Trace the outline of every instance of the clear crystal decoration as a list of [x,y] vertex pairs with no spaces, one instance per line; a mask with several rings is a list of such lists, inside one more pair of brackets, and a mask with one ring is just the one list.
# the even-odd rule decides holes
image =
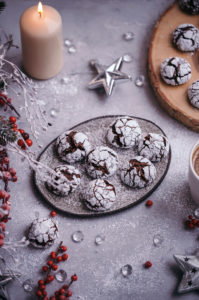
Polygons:
[[128,277],[132,274],[132,270],[133,270],[131,265],[129,264],[124,265],[121,269],[121,272],[124,277]]
[[50,112],[50,116],[54,118],[56,118],[58,113],[58,111],[56,109],[52,108]]
[[100,245],[104,242],[105,238],[104,236],[98,235],[95,237],[95,243],[96,245]]
[[72,54],[76,52],[76,47],[72,45],[72,47],[71,45],[68,49],[68,52]]
[[70,47],[72,45],[72,41],[69,39],[65,39],[64,42],[64,44],[66,47]]
[[162,236],[160,234],[156,234],[155,236],[154,234],[153,241],[154,246],[158,247],[162,244],[164,240]]
[[125,54],[124,56],[123,54],[123,61],[127,63],[129,63],[133,61],[133,57],[129,54]]
[[138,76],[135,80],[135,85],[139,87],[142,87],[143,86],[145,81],[145,77],[142,75]]
[[72,236],[72,240],[77,243],[79,243],[83,241],[84,239],[84,235],[82,231],[77,231],[73,233]]
[[30,279],[28,279],[24,281],[22,285],[23,285],[24,290],[27,292],[32,292],[33,288],[33,281]]
[[194,215],[195,217],[199,219],[199,208],[197,208],[196,210],[195,208]]
[[123,39],[127,41],[130,41],[134,39],[135,35],[133,32],[127,32],[123,34]]
[[67,277],[67,273],[63,270],[62,269],[58,271],[55,275],[55,279],[59,282],[64,282],[65,281]]
[[62,83],[60,84],[68,84],[69,80],[70,79],[66,77],[62,77],[64,78],[61,78],[60,82]]

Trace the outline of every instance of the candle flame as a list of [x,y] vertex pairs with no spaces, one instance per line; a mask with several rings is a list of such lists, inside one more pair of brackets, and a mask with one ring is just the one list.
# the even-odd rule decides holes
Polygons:
[[43,14],[43,9],[42,4],[40,1],[38,4],[38,12],[41,18],[42,12]]

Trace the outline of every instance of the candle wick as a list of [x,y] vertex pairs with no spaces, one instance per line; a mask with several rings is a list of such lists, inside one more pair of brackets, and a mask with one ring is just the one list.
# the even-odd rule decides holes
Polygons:
[[42,12],[41,11],[38,12],[41,19],[42,16]]

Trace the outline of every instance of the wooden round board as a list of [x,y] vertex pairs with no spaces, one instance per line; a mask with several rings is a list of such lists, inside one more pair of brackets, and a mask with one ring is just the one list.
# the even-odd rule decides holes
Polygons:
[[[88,184],[92,180],[85,171],[85,162],[75,163],[75,165],[80,171],[82,175],[80,186],[72,193],[65,197],[56,196],[47,189],[45,183],[37,175],[37,173],[34,174],[35,183],[39,191],[48,202],[56,208],[71,215],[82,216],[96,216],[110,214],[132,206],[148,197],[160,184],[168,171],[171,157],[171,148],[168,156],[155,164],[157,171],[157,176],[152,185],[142,189],[133,189],[123,184],[120,179],[120,172],[122,167],[128,160],[137,155],[136,151],[129,149],[120,149],[114,148],[107,144],[106,139],[106,134],[108,127],[118,116],[103,116],[105,117],[100,117],[86,121],[71,128],[84,133],[88,136],[93,147],[101,145],[106,145],[112,148],[118,153],[119,165],[117,173],[109,178],[107,179],[112,183],[113,183],[116,189],[117,197],[116,201],[109,211],[101,212],[99,213],[88,210],[81,201],[81,192]],[[41,162],[53,168],[59,165],[66,164],[57,157],[55,146],[55,140],[53,140],[42,152],[38,159]],[[137,120],[141,128],[143,135],[150,132],[159,133],[165,135],[163,131],[156,125],[150,121],[144,119],[133,117]]]
[[[199,27],[199,19],[198,15],[189,15],[181,11],[177,3],[174,3],[162,16],[156,25],[151,40],[148,58],[149,77],[153,88],[160,103],[167,112],[174,118],[181,122],[192,130],[199,132],[199,110],[190,105],[187,99],[187,91],[192,82],[199,79],[199,51],[192,53],[182,52],[178,50],[173,46],[171,36],[175,28],[181,24],[185,23],[189,23],[193,24],[197,27]],[[163,82],[160,76],[160,66],[163,60],[169,57],[175,57],[176,55],[187,60],[191,64],[192,72],[192,77],[186,84],[178,86],[170,86]]]

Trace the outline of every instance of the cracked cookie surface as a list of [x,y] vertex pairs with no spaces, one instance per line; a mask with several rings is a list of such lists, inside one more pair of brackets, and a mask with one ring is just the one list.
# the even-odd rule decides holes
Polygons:
[[160,73],[162,78],[167,84],[172,85],[174,86],[183,84],[187,82],[191,77],[191,67],[189,63],[184,59],[180,57],[170,57],[168,58],[162,62],[160,69]]
[[85,204],[90,210],[97,211],[104,211],[110,209],[113,204],[114,204],[116,197],[116,193],[115,188],[109,181],[102,179],[95,179],[90,182],[85,192],[82,196]]
[[122,148],[126,148],[135,147],[138,143],[141,134],[141,130],[139,125],[137,121],[134,119],[130,117],[126,116],[126,117],[119,118],[111,124],[107,132],[107,139],[109,143],[116,147]]
[[85,158],[85,157],[91,149],[91,146],[87,136],[84,133],[75,131],[76,130],[70,130],[72,131],[67,131],[62,134],[57,138],[56,145],[57,151],[59,156],[62,160],[67,162],[69,163],[73,163],[79,161],[80,161]]
[[87,166],[86,164],[87,173],[93,178],[106,178],[113,175],[116,172],[118,164],[118,157],[115,151],[108,147],[104,146],[98,146],[89,152],[89,153],[86,160]]
[[195,80],[197,81],[194,81],[191,85],[188,90],[188,98],[192,106],[196,107],[194,108],[199,108],[199,80]]
[[181,24],[174,30],[173,35],[173,43],[179,50],[187,52],[191,51],[195,51],[199,46],[199,30],[194,25],[190,24]]
[[33,221],[30,226],[28,234],[28,238],[30,242],[34,247],[39,248],[46,248],[50,247],[58,236],[58,225],[57,221],[55,221],[49,218],[38,218]]
[[138,147],[138,151],[139,155],[144,157],[148,159],[153,162],[157,162],[161,160],[162,158],[167,156],[169,152],[169,143],[166,137],[160,134],[150,133],[149,133],[141,140]]
[[136,156],[136,157],[130,160],[129,161],[127,167],[123,168],[121,172],[121,178],[122,182],[129,186],[133,188],[143,188],[149,185],[153,182],[156,177],[156,169],[152,162],[148,160],[148,159],[141,156]]
[[194,15],[199,14],[199,1],[197,0],[179,0],[179,5],[182,10],[190,14]]
[[56,174],[51,174],[52,182],[47,182],[46,184],[47,188],[54,194],[60,196],[66,196],[75,190],[80,183],[81,179],[81,175],[78,169],[73,166],[67,165],[63,165],[56,167],[54,170]]

